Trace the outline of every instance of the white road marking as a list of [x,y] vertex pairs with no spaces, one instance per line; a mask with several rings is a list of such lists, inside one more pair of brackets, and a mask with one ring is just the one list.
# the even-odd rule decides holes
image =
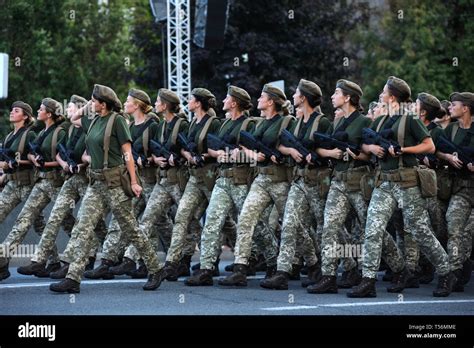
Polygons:
[[345,307],[373,306],[389,305],[412,304],[437,304],[444,303],[442,304],[453,303],[474,303],[474,300],[420,300],[418,301],[389,301],[371,302],[349,303],[343,303],[323,304],[312,306],[291,306],[275,307],[271,307],[261,308],[261,310],[270,311],[284,311],[306,309],[316,309],[322,307],[338,307],[336,308]]

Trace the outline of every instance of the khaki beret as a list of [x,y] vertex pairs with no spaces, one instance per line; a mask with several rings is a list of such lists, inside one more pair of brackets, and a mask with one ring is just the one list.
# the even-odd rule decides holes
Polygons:
[[151,105],[151,100],[148,94],[145,92],[141,90],[132,88],[131,90],[130,88],[128,95],[141,101],[148,105]]
[[245,102],[250,103],[251,99],[250,94],[249,96],[248,92],[241,88],[234,86],[230,85],[228,88],[227,94],[231,96],[241,100]]
[[42,105],[44,105],[47,111],[55,115],[59,116],[63,115],[63,109],[62,104],[55,100],[51,98],[44,98],[42,101]]
[[75,105],[82,104],[84,105],[87,104],[87,100],[84,98],[80,96],[73,94],[70,99],[70,103],[77,104]]
[[20,108],[23,110],[24,114],[30,117],[33,117],[33,112],[32,107],[28,104],[22,101],[15,101],[12,105],[12,109],[16,107]]
[[93,94],[94,98],[99,99],[106,102],[110,103],[114,105],[115,111],[119,111],[122,107],[122,103],[121,102],[114,91],[110,87],[98,84],[94,84]]
[[298,85],[298,89],[305,94],[308,94],[312,96],[319,97],[317,96],[322,97],[322,92],[319,86],[315,83],[311,81],[303,79],[301,79]]
[[387,81],[386,83],[391,89],[397,91],[394,95],[402,99],[402,101],[405,101],[411,98],[411,90],[408,84],[403,80],[394,76],[390,76]]
[[181,102],[177,94],[169,89],[161,88],[158,92],[158,97],[162,100],[166,101],[172,104],[177,104],[178,106]]
[[336,88],[339,88],[344,91],[350,95],[356,95],[360,97],[362,97],[363,93],[362,90],[359,85],[351,81],[343,79],[339,79],[336,84]]
[[459,101],[466,105],[471,107],[474,111],[474,93],[468,92],[455,92],[450,95],[450,102]]
[[438,98],[430,94],[424,92],[419,94],[417,98],[426,105],[430,106],[437,109],[441,109],[442,106],[441,103]]
[[269,84],[265,84],[262,91],[270,95],[283,100],[284,101],[287,99],[285,94],[282,90],[277,87],[273,86]]
[[210,99],[211,98],[215,98],[215,96],[208,90],[204,88],[194,88],[191,92],[192,95],[201,97]]

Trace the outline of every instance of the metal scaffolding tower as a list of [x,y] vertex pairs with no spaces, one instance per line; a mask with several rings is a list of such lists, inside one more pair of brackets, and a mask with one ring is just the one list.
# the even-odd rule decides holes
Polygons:
[[191,43],[190,20],[190,0],[167,0],[167,41],[168,75],[168,88],[177,93],[185,106],[190,95],[191,89],[191,62],[190,47]]

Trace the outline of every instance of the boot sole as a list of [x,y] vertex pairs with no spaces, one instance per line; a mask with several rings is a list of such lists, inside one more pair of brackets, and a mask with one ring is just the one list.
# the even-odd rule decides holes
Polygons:
[[225,284],[219,283],[217,284],[223,287],[234,287],[238,288],[243,287],[247,287],[247,283],[229,284]]
[[321,290],[315,290],[307,289],[307,292],[311,294],[337,294],[338,292],[338,290],[336,289],[328,289],[323,291]]
[[288,290],[288,286],[274,287],[265,286],[261,284],[260,283],[260,287],[265,288],[263,289],[276,290]]
[[4,280],[10,277],[11,275],[9,271],[8,271],[0,277],[0,281]]
[[208,286],[212,286],[214,285],[213,281],[212,283],[200,283],[198,284],[194,283],[190,283],[184,282],[184,285],[187,286],[193,287]]
[[364,295],[355,295],[350,293],[346,293],[347,297],[352,298],[373,298],[377,297],[376,293],[371,293]]
[[59,291],[61,290],[54,289],[50,287],[50,291],[58,293],[80,293],[80,289],[68,289],[64,291]]

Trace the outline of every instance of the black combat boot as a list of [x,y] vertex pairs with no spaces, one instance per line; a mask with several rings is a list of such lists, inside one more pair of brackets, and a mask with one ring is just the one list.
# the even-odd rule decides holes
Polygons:
[[93,270],[95,265],[96,258],[94,257],[89,257],[89,261],[85,268],[85,271]]
[[68,272],[69,267],[69,263],[63,262],[63,264],[59,270],[50,273],[50,278],[55,279],[61,279],[65,278]]
[[18,267],[17,270],[18,273],[24,275],[33,275],[38,271],[45,271],[46,269],[46,263],[36,262],[32,261],[29,265]]
[[195,263],[197,264],[194,264],[191,268],[192,271],[195,271],[200,270],[200,263]]
[[276,272],[272,277],[266,278],[260,282],[260,286],[267,289],[284,290],[288,290],[289,273],[282,271],[276,271]]
[[395,273],[393,273],[393,278],[391,284],[391,286],[387,287],[387,292],[394,293],[401,293],[404,289],[406,287],[406,283],[408,279],[412,276],[411,272],[405,267],[402,271]]
[[453,272],[449,272],[449,273],[443,276],[438,276],[438,283],[437,287],[433,292],[433,296],[436,297],[445,297],[449,296],[452,291],[457,279],[455,275]]
[[136,270],[136,263],[132,260],[126,257],[124,257],[122,263],[116,266],[110,267],[109,271],[114,275],[123,275],[134,270]]
[[227,272],[233,272],[234,264],[235,263],[232,263],[230,264],[226,266],[225,266],[224,270]]
[[361,283],[348,292],[346,295],[351,298],[357,298],[376,297],[376,290],[375,285],[376,279],[372,278],[363,277]]
[[456,281],[452,289],[453,292],[464,292],[463,269],[458,269],[454,271],[453,271],[455,278],[456,276]]
[[419,283],[422,284],[428,284],[432,282],[434,278],[435,269],[433,265],[429,262],[421,266],[421,270],[419,279]]
[[182,277],[184,276],[186,277],[191,275],[190,269],[191,259],[193,257],[188,255],[183,257],[180,262],[177,271],[178,277]]
[[212,286],[213,284],[213,270],[205,269],[200,269],[196,271],[194,275],[188,278],[184,281],[184,284],[188,286]]
[[148,277],[148,271],[146,266],[142,259],[140,259],[138,263],[138,268],[129,272],[127,272],[127,275],[134,279],[144,279]]
[[362,277],[357,267],[354,267],[354,268],[348,271],[344,271],[340,280],[338,283],[338,288],[342,288],[347,289],[357,285],[361,282],[362,278]]
[[420,286],[420,281],[419,283],[420,275],[419,277],[420,272],[414,271],[416,272],[410,271],[410,275],[406,280],[405,288],[419,288]]
[[321,278],[322,277],[321,268],[321,264],[319,260],[317,263],[312,266],[306,266],[307,272],[307,276],[308,277],[303,279],[301,285],[303,288],[307,288],[308,286],[316,284]]
[[165,272],[163,267],[162,269],[158,271],[159,272],[153,274],[149,274],[148,279],[148,281],[144,284],[143,289],[147,291],[156,289],[160,286],[162,282],[165,277]]
[[384,274],[382,278],[382,281],[388,282],[392,282],[393,278],[393,273],[391,269],[387,269]]
[[111,260],[103,259],[102,259],[100,265],[96,268],[90,271],[88,271],[84,272],[84,277],[90,279],[102,279],[107,280],[114,279],[114,275],[110,272],[110,266],[111,268],[114,264]]
[[336,276],[327,276],[323,275],[320,280],[316,284],[310,285],[307,288],[307,292],[310,293],[315,294],[334,293],[338,293],[338,289],[337,285]]
[[9,263],[7,261],[6,265],[0,268],[0,281],[1,281],[10,277],[9,267]]
[[277,270],[277,266],[275,265],[273,266],[267,266],[266,271],[265,278],[263,279],[268,279],[272,277],[276,274]]
[[35,276],[41,278],[50,277],[50,273],[58,271],[61,267],[60,261],[56,263],[50,264],[45,268],[38,270],[34,273]]
[[80,291],[80,283],[68,278],[66,278],[61,281],[57,283],[54,283],[50,284],[50,290],[54,292],[66,293],[79,293]]
[[243,287],[247,286],[247,269],[248,269],[247,265],[241,264],[235,264],[234,267],[234,272],[230,275],[225,278],[218,281],[218,284],[224,286],[234,286]]
[[177,281],[178,277],[178,271],[179,263],[167,261],[166,260],[164,268],[165,274],[165,279],[169,281]]
[[219,268],[220,258],[217,258],[216,262],[214,264],[213,272],[212,276],[214,277],[218,277],[220,274]]
[[470,281],[472,273],[472,263],[470,259],[469,258],[463,263],[462,276],[463,285],[465,285]]
[[[258,260],[252,259],[250,259],[247,268],[247,276],[255,276],[257,271],[257,268]],[[235,263],[234,266],[235,268]]]
[[302,276],[303,275],[308,275],[308,266],[305,264],[302,268],[300,272]]
[[293,264],[292,267],[292,271],[290,273],[290,280],[300,280],[300,273],[302,266],[303,265],[297,264]]

